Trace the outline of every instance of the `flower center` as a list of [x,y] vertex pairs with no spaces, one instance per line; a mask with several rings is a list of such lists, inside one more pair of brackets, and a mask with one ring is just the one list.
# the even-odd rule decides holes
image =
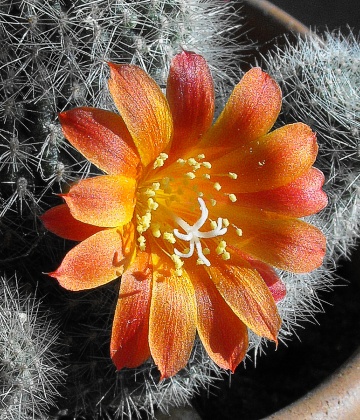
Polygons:
[[199,230],[204,224],[208,218],[209,213],[204,201],[202,198],[198,198],[199,203],[200,205],[201,215],[194,225],[190,225],[185,221],[177,216],[175,219],[176,221],[182,229],[186,231],[186,234],[180,233],[178,229],[174,229],[173,233],[176,237],[185,241],[189,241],[190,250],[186,253],[183,253],[174,248],[174,253],[178,256],[184,258],[188,258],[192,256],[194,252],[195,246],[200,260],[207,266],[211,266],[210,262],[203,253],[202,246],[200,239],[207,238],[211,238],[223,235],[227,232],[227,228],[222,226],[222,218],[218,218],[215,228],[210,231],[204,232],[200,232]]
[[[222,210],[233,205],[237,199],[233,191],[234,183],[238,176],[233,172],[221,173],[214,169],[211,163],[205,160],[205,155],[201,154],[187,159],[180,159],[171,163],[166,162],[168,156],[162,152],[155,161],[152,168],[138,189],[137,204],[135,209],[138,235],[138,246],[140,250],[146,250],[146,241],[152,237],[158,239],[161,248],[168,257],[174,262],[177,274],[181,276],[184,260],[197,254],[197,264],[212,265],[207,256],[212,248],[217,255],[226,260],[230,258],[230,253],[226,249],[226,241],[217,239],[209,243],[210,248],[203,248],[204,240],[223,236],[227,233],[228,228],[235,229],[236,234],[242,236],[242,230],[221,216]],[[216,214],[215,220],[210,219],[208,207],[212,209],[211,213]],[[200,217],[196,217],[200,205]],[[206,223],[211,229],[203,228]]]

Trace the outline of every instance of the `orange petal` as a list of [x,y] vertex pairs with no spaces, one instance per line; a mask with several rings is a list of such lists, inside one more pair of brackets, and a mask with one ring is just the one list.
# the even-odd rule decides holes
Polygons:
[[301,220],[283,217],[253,209],[247,212],[237,209],[235,223],[242,231],[242,236],[238,237],[231,228],[228,231],[228,242],[237,246],[241,251],[251,255],[253,258],[287,271],[300,273],[305,272],[310,272],[322,264],[326,249],[326,240],[322,232],[317,228]]
[[278,302],[285,298],[286,294],[286,286],[278,276],[273,268],[266,264],[260,261],[256,260],[251,260],[247,259],[251,266],[259,273],[266,284],[275,301]]
[[242,207],[252,207],[274,212],[293,217],[302,217],[314,214],[326,207],[328,201],[326,195],[322,189],[324,182],[324,177],[323,173],[315,168],[309,170],[289,184],[275,189],[249,193],[239,194],[237,202]]
[[106,229],[97,233],[80,243],[68,252],[58,269],[48,275],[57,279],[62,287],[68,290],[75,291],[90,289],[103,285],[113,280],[122,274],[124,264],[126,260],[122,250],[122,239],[121,235],[117,229]]
[[99,168],[109,174],[117,174],[136,178],[138,174],[140,160],[137,154],[135,146],[129,133],[121,117],[113,112],[99,109],[82,107],[84,108],[78,108],[59,114],[59,119],[61,123],[63,132],[65,136],[74,147],[79,150],[82,154]]
[[71,215],[69,208],[65,203],[54,207],[50,209],[41,216],[41,219],[45,227],[53,233],[63,238],[75,241],[82,241],[103,229],[102,228],[84,223],[77,220]]
[[266,337],[277,342],[277,336],[281,323],[275,302],[268,288],[258,272],[250,267],[246,262],[239,259],[233,254],[231,262],[221,262],[215,266],[215,264],[207,268],[210,275],[214,282],[216,287],[224,299],[238,317],[251,329],[258,335]]
[[127,223],[132,219],[135,202],[135,194],[136,182],[134,179],[121,176],[104,175],[83,180],[73,186],[67,194],[62,195],[68,206],[73,217],[80,221],[97,226],[108,227],[114,227],[121,226]]
[[185,270],[181,276],[177,276],[174,269],[174,264],[169,258],[168,262],[163,256],[161,262],[158,255],[153,254],[153,265],[154,269],[152,299],[150,313],[149,342],[152,356],[161,373],[161,379],[175,375],[180,369],[184,368],[190,356],[194,341],[196,332],[196,308],[195,293],[189,278]]
[[[266,135],[211,162],[212,166],[212,181],[219,181],[230,193],[243,192],[254,192],[277,188],[288,184],[310,169],[316,158],[318,149],[315,133],[311,131],[310,127],[302,123],[298,123],[284,126]],[[216,175],[225,173],[232,172],[237,174],[237,179],[231,179],[227,177],[217,179]]]
[[174,126],[174,136],[172,144],[171,156],[174,152],[177,158],[186,147],[193,146],[197,142],[203,133],[205,133],[212,123],[214,112],[214,89],[213,80],[208,66],[205,59],[201,56],[192,52],[183,51],[183,52],[175,56],[171,64],[167,85],[166,95],[169,103],[173,118]]
[[156,83],[143,70],[136,66],[132,65],[117,65],[109,62],[111,77],[109,84],[109,90],[120,113],[132,137],[144,166],[146,166],[153,161],[166,147],[171,139],[173,127],[169,106],[165,97]]
[[203,145],[221,145],[222,151],[246,144],[266,134],[273,126],[277,118],[281,108],[281,91],[278,85],[269,75],[265,73],[259,68],[253,68],[244,75],[244,76],[234,89],[224,109],[213,126],[204,137]]
[[134,368],[146,361],[150,356],[150,351],[148,341],[150,304],[151,300],[152,270],[150,258],[150,254],[143,252],[138,252],[136,256],[135,260],[122,276],[118,301],[113,322],[110,348],[110,352],[112,359],[118,370],[124,367]]
[[244,324],[232,310],[224,300],[204,270],[201,274],[198,266],[198,270],[191,273],[191,279],[196,293],[197,309],[197,329],[201,340],[207,352],[213,361],[220,367],[224,369],[229,369],[233,372],[245,356],[248,345],[248,338],[247,329]]

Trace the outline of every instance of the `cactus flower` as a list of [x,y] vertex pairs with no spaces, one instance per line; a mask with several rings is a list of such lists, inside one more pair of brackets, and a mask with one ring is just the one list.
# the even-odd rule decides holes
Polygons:
[[81,242],[68,252],[58,269],[50,274],[66,289],[75,291],[98,287],[121,276],[119,295],[112,328],[110,354],[117,368],[138,366],[151,356],[161,372],[161,379],[172,376],[186,365],[197,333],[210,357],[221,367],[233,371],[245,356],[248,345],[248,327],[257,334],[276,342],[281,323],[275,302],[284,296],[285,288],[273,268],[295,272],[308,272],[321,266],[325,251],[325,238],[320,230],[299,218],[319,212],[328,200],[322,189],[324,175],[312,166],[316,158],[318,149],[315,135],[307,125],[300,123],[287,125],[270,132],[280,112],[281,92],[276,82],[259,68],[249,70],[234,89],[224,109],[214,123],[214,90],[212,77],[205,60],[195,53],[183,52],[172,60],[165,97],[158,85],[139,66],[110,64],[109,90],[120,114],[100,109],[81,107],[60,114],[62,129],[68,141],[105,174],[78,181],[63,197],[65,203],[47,211],[42,217],[45,226],[59,236]]

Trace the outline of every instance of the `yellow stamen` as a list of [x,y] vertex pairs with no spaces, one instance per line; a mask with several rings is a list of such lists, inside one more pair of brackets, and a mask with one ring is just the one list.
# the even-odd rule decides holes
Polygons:
[[226,249],[226,241],[222,240],[218,245],[216,249],[216,253],[219,255],[224,253]]
[[174,233],[168,232],[164,232],[163,235],[164,240],[168,241],[169,243],[174,244],[176,241],[176,239],[174,235],[172,234]]
[[139,243],[139,248],[141,251],[145,251],[146,247],[146,240],[144,236],[142,235],[137,239]]
[[224,251],[222,254],[222,259],[225,260],[229,260],[230,258],[230,253],[228,251]]
[[154,162],[153,167],[155,169],[163,166],[165,162],[168,157],[169,156],[165,153],[160,153],[160,154],[156,159]]
[[236,234],[241,237],[243,234],[242,229],[238,228],[236,228]]
[[161,235],[160,227],[160,223],[153,223],[151,227],[152,233],[154,237],[159,238]]
[[211,228],[214,229],[216,228],[217,224],[217,222],[215,221],[211,221],[210,224]]
[[157,209],[159,205],[158,203],[154,201],[154,199],[150,197],[147,201],[148,206],[149,210],[155,210]]

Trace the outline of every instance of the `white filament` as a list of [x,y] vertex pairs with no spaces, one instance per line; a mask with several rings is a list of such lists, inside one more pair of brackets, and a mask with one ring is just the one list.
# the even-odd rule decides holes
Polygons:
[[210,238],[219,236],[223,235],[227,232],[227,228],[222,228],[222,218],[218,218],[216,227],[213,230],[205,232],[200,232],[199,230],[204,224],[208,218],[208,210],[203,199],[202,198],[198,198],[200,206],[201,214],[200,218],[196,221],[194,225],[190,226],[187,222],[182,219],[178,217],[174,218],[179,225],[186,233],[186,234],[179,232],[178,229],[174,229],[173,234],[178,238],[185,241],[189,241],[189,250],[187,253],[183,253],[174,248],[174,253],[178,256],[184,258],[188,258],[192,256],[194,252],[195,248],[201,261],[207,266],[211,265],[209,260],[205,256],[203,253],[202,246],[200,239]]

